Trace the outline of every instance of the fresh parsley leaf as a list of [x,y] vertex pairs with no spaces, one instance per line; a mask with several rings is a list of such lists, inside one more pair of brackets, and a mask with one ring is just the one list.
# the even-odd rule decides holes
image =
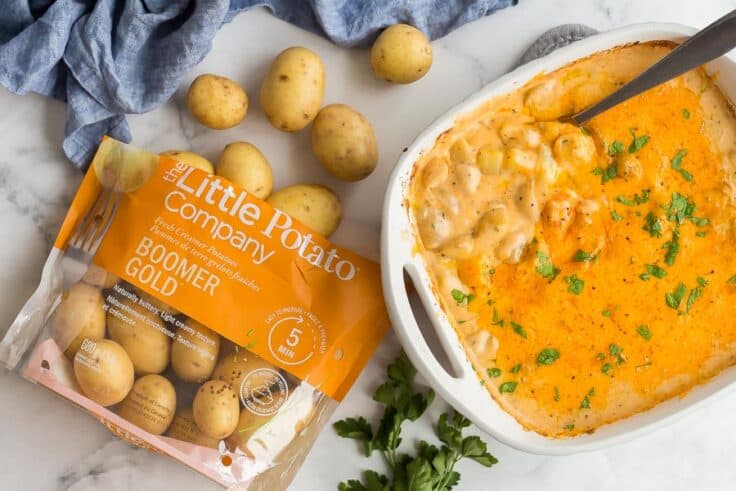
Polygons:
[[600,352],[596,355],[596,359],[601,361],[605,360],[605,354],[601,352]]
[[710,222],[708,218],[702,217],[689,217],[690,221],[694,224],[699,227],[703,227],[709,225]]
[[672,232],[672,236],[671,240],[666,242],[663,247],[666,249],[665,258],[665,263],[670,266],[674,264],[675,260],[680,249],[679,239],[680,235],[679,231],[677,227],[675,227]]
[[687,153],[687,149],[681,149],[675,156],[671,161],[671,168],[676,171],[687,181],[692,181],[693,177],[691,173],[690,173],[682,167],[682,161]]
[[550,260],[549,256],[544,253],[538,250],[536,254],[537,260],[536,270],[541,276],[550,281],[554,280],[560,272],[560,270],[554,266]]
[[688,109],[687,108],[683,108],[682,110],[682,114],[683,118],[687,120],[690,119],[690,113]]
[[612,356],[616,356],[620,354],[622,350],[620,346],[616,344],[609,344],[609,352]]
[[673,292],[666,293],[665,297],[666,305],[671,308],[677,310],[687,290],[684,284],[681,281],[677,286]]
[[701,238],[706,237],[707,233],[708,232],[702,231],[697,231],[695,235]]
[[612,315],[612,314],[611,310],[605,309],[607,310],[604,310],[600,313],[605,317],[611,317]]
[[604,184],[613,179],[618,177],[617,165],[614,162],[602,170],[601,175],[601,183]]
[[[646,264],[645,267],[646,273],[639,276],[646,281],[652,276],[661,279],[667,276],[667,271],[659,266],[655,264]],[[646,279],[643,277],[646,276]]]
[[637,333],[644,339],[647,341],[651,340],[652,335],[651,331],[648,326],[644,325],[639,325],[636,329]]
[[517,382],[511,381],[510,381],[502,383],[499,387],[499,393],[513,393],[515,390],[517,386]]
[[704,278],[698,276],[696,280],[699,285],[690,290],[686,304],[685,312],[688,313],[692,307],[695,301],[703,294],[705,286],[708,286],[708,281]]
[[601,372],[604,374],[609,374],[613,367],[612,366],[610,363],[605,363],[601,368]]
[[736,284],[736,275],[732,275],[726,282],[727,284],[732,285]]
[[590,399],[588,395],[585,395],[579,407],[579,409],[589,409],[590,407]]
[[522,366],[520,363],[515,365],[509,370],[511,374],[516,374],[521,370]]
[[615,221],[619,221],[623,220],[623,217],[620,215],[614,210],[610,212],[611,218]]
[[573,431],[575,427],[574,423],[568,423],[563,427],[568,431]]
[[640,150],[648,143],[650,139],[650,135],[644,135],[636,136],[635,131],[632,127],[629,131],[632,137],[632,141],[628,149],[629,153],[634,153]]
[[510,323],[515,333],[524,338],[528,338],[526,332],[523,327],[519,324],[512,321]]
[[672,194],[670,203],[664,207],[665,212],[668,220],[677,224],[681,224],[684,223],[685,219],[693,217],[693,215],[696,209],[696,205],[685,196],[677,192],[673,192]]
[[624,151],[624,146],[622,142],[618,140],[614,140],[609,146],[608,151],[609,156],[614,156]]
[[502,371],[500,368],[494,367],[492,368],[487,369],[487,373],[489,377],[494,378],[496,378],[502,375]]
[[460,290],[456,289],[452,289],[451,294],[452,298],[455,300],[458,305],[464,304],[467,305],[474,300],[475,296],[474,294],[467,294]]
[[660,222],[652,212],[649,212],[645,217],[645,225],[641,228],[648,232],[651,237],[657,238],[661,237],[662,233],[662,227]]
[[574,254],[573,259],[576,262],[588,262],[592,261],[596,259],[597,255],[591,254],[580,249]]
[[554,386],[553,389],[553,397],[554,401],[559,402],[560,398],[560,394],[557,386]]
[[538,365],[550,365],[554,363],[560,356],[559,350],[552,348],[546,348],[539,352],[536,360]]
[[568,286],[568,292],[573,294],[578,295],[583,291],[584,285],[584,280],[580,279],[574,274],[569,276],[565,276],[565,280]]
[[354,439],[362,441],[370,441],[373,437],[372,428],[365,418],[361,416],[356,418],[348,418],[336,422],[332,425],[340,437]]

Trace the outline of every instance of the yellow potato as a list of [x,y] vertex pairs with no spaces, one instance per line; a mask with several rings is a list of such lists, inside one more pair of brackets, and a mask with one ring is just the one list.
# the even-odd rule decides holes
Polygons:
[[167,156],[179,162],[181,162],[204,171],[210,174],[214,174],[214,169],[212,164],[209,160],[202,156],[193,152],[181,150],[168,150],[160,153],[162,155]]
[[273,62],[261,86],[260,103],[265,114],[274,127],[283,131],[298,131],[307,126],[316,116],[322,104],[325,84],[325,72],[323,62],[317,54],[306,48],[300,47],[291,47],[280,53]]
[[104,289],[112,288],[120,279],[115,275],[98,266],[91,264],[85,273],[82,279],[85,283]]
[[377,38],[372,47],[371,54],[371,64],[377,76],[389,82],[404,84],[413,82],[424,76],[429,70],[432,64],[432,46],[423,32],[409,25],[403,24],[395,24],[383,31]]
[[74,360],[74,370],[75,376],[83,393],[90,399],[103,406],[108,406],[116,404],[123,400],[132,388],[134,381],[134,369],[132,361],[122,346],[111,340],[104,339],[95,341],[86,340],[76,354]]
[[117,300],[122,304],[122,309],[112,305],[108,309],[107,319],[108,333],[110,338],[120,344],[128,354],[135,368],[136,375],[154,374],[162,372],[168,364],[171,344],[169,336],[165,332],[166,326],[159,316],[144,308],[131,300],[120,295],[116,295]]
[[328,237],[336,230],[341,220],[342,214],[341,204],[338,197],[329,189],[323,186],[308,184],[300,184],[284,188],[274,193],[266,201],[276,208],[290,215],[323,236]]
[[227,383],[217,380],[212,380],[203,384],[196,393],[192,407],[194,420],[198,428],[207,436],[217,439],[223,439],[230,435],[237,426],[239,415],[239,400],[237,394]]
[[245,118],[248,108],[248,97],[244,89],[234,81],[228,78],[211,74],[204,74],[199,76],[192,82],[187,95],[187,105],[191,113],[202,125],[214,129],[226,129],[237,125]]
[[80,347],[84,339],[97,340],[103,339],[105,334],[105,319],[104,302],[100,289],[85,283],[78,282],[62,295],[62,299],[50,321],[54,338],[57,344],[68,358],[73,359]]
[[234,142],[226,146],[217,163],[216,174],[239,186],[260,199],[266,199],[270,194],[273,188],[273,180],[272,171],[268,161],[258,148],[247,142]]
[[364,178],[372,173],[378,163],[378,151],[374,131],[369,121],[359,112],[344,104],[333,104],[324,107],[318,114],[312,127],[311,140],[313,153],[326,169],[336,177],[350,181],[356,181]]
[[184,441],[205,447],[216,449],[218,448],[219,440],[208,436],[201,432],[194,421],[193,412],[191,408],[185,408],[177,411],[175,416],[166,433],[169,437]]
[[255,432],[272,419],[276,414],[262,415],[253,413],[250,409],[246,408],[241,411],[237,425],[235,429],[225,442],[230,451],[235,452],[239,450],[249,455],[251,454],[247,444]]
[[176,408],[176,393],[174,387],[168,379],[159,375],[152,374],[143,376],[136,381],[125,399],[121,402],[118,412],[120,416],[139,427],[153,434],[159,435],[165,432],[173,420]]
[[158,166],[158,155],[112,140],[106,140],[100,146],[92,165],[99,181],[104,188],[122,192],[132,192],[143,186],[154,174]]
[[278,368],[277,368],[256,355],[242,348],[238,348],[232,352],[224,355],[218,363],[212,375],[212,380],[219,380],[223,381],[229,385],[238,393],[240,393],[242,383],[246,376],[251,375],[249,378],[249,385],[254,386],[271,386],[275,384],[278,379]]
[[192,319],[185,321],[185,326],[178,329],[176,338],[173,342],[171,352],[171,363],[173,371],[182,381],[200,383],[210,378],[217,360],[220,343],[220,335]]

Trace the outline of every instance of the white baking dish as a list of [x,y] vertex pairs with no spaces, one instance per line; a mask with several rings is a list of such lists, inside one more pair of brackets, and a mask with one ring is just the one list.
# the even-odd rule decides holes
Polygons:
[[[522,67],[491,83],[443,115],[422,132],[399,160],[389,183],[384,203],[381,251],[384,293],[394,328],[409,358],[437,393],[484,430],[500,441],[518,449],[534,453],[560,455],[592,450],[630,439],[665,425],[736,383],[736,366],[728,369],[706,384],[698,386],[682,397],[669,400],[648,411],[600,428],[593,433],[569,439],[550,439],[525,429],[512,417],[500,408],[479,381],[454,330],[435,297],[421,256],[417,254],[416,240],[406,199],[414,165],[422,153],[430,149],[439,135],[453,126],[457,117],[468,112],[495,96],[515,90],[539,73],[552,71],[573,61],[610,48],[634,42],[661,40],[681,41],[695,32],[693,28],[675,24],[646,23],[629,26],[582,40]],[[405,272],[409,275],[430,318],[431,323],[456,375],[449,374],[434,356],[413,315],[404,281]],[[736,100],[736,62],[723,56],[706,67],[710,74],[718,73],[717,82],[725,94],[732,100]]]

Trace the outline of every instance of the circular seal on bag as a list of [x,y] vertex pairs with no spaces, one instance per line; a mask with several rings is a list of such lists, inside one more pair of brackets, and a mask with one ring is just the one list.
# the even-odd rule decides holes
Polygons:
[[288,386],[286,380],[278,371],[268,368],[259,368],[248,373],[243,379],[240,388],[240,397],[244,407],[253,413],[258,415],[265,416],[275,414],[283,405],[288,397]]

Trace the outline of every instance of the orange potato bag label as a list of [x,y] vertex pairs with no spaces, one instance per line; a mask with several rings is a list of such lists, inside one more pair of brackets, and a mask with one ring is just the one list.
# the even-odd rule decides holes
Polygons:
[[55,244],[64,250],[72,232],[103,189],[97,175],[124,163],[125,170],[114,170],[116,186],[136,188],[122,193],[113,221],[94,258],[93,262],[317,388],[334,399],[341,401],[390,326],[382,296],[379,265],[334,245],[294,219],[225,180],[173,160],[138,150],[111,139],[105,139],[79,189]]

